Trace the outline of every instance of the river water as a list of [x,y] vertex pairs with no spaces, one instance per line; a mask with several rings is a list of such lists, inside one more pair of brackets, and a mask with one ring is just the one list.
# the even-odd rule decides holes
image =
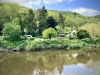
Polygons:
[[63,50],[47,50],[49,51],[45,51],[29,52],[1,52],[0,55],[0,75],[92,75],[90,74],[95,75],[95,74],[97,70],[97,66],[99,69],[100,65],[100,50],[97,50],[85,52],[77,53],[77,49],[76,52],[72,52]]

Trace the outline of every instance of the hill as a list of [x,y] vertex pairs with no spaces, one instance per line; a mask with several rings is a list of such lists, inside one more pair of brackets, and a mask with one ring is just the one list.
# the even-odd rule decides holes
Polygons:
[[[20,19],[22,23],[21,28],[27,28],[25,27],[30,28],[34,28],[35,32],[37,29],[38,28],[40,28],[41,32],[40,33],[46,28],[47,28],[46,25],[41,23],[39,26],[40,27],[37,27],[39,23],[38,17],[39,19],[40,17],[39,18],[40,13],[36,12],[42,9],[41,7],[37,10],[36,10],[29,8],[24,7],[19,5],[15,3],[0,2],[0,30],[1,32],[3,28],[5,23],[6,23],[10,22],[16,18]],[[94,24],[95,23],[96,23],[100,21],[100,15],[90,17],[81,15],[81,14],[74,12],[67,11],[63,11],[51,10],[45,9],[47,12],[46,18],[50,17],[51,15],[58,24],[59,25],[60,25],[59,20],[59,14],[60,12],[63,18],[63,25],[66,27],[64,28],[68,27],[73,28],[77,28],[78,26],[82,26],[87,23],[90,22],[94,21],[95,20]],[[42,15],[40,16],[46,17],[44,16],[43,15],[42,13],[41,13]],[[44,19],[45,23],[47,19]],[[43,26],[40,25],[45,25]],[[43,20],[42,21],[43,23]],[[44,26],[44,29],[43,28]]]

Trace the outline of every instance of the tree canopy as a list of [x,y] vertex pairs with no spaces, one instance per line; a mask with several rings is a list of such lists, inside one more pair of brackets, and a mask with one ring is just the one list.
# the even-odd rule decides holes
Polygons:
[[91,38],[94,40],[100,39],[100,26],[94,23],[90,23],[92,24],[88,23],[82,27],[82,29],[87,30],[89,33]]
[[56,27],[58,23],[56,21],[51,15],[50,17],[48,17],[46,21],[48,29],[49,27],[54,28],[55,28],[55,25]]
[[57,33],[55,29],[51,28],[49,28],[45,30],[44,29],[43,33],[42,33],[44,38],[49,38],[50,39],[54,37],[57,37]]
[[13,22],[11,23],[5,23],[4,25],[3,34],[4,38],[5,38],[12,41],[19,40],[20,40],[21,36],[21,30],[20,26]]
[[[75,12],[65,11],[49,10],[46,9],[45,6],[42,7],[37,10],[36,10],[29,8],[24,7],[19,5],[15,3],[0,2],[0,35],[2,35],[2,31],[5,27],[5,23],[6,24],[10,25],[7,23],[9,23],[14,26],[19,25],[19,26],[21,30],[22,35],[30,33],[33,34],[31,35],[37,34],[41,36],[42,36],[42,32],[50,27],[56,29],[58,33],[69,33],[74,29],[78,30],[79,28],[83,28],[88,31],[92,39],[93,37],[93,39],[98,38],[99,40],[99,35],[100,19],[100,15],[95,16],[91,17],[87,16],[84,16]],[[13,20],[13,24],[9,22],[12,22]],[[31,33],[31,32],[35,33],[34,34]],[[18,24],[15,24],[16,23]]]

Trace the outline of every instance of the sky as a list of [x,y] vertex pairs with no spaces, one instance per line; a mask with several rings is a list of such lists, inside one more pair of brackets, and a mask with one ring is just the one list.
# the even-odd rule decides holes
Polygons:
[[0,2],[11,2],[18,3],[20,5],[34,9],[36,9],[40,8],[44,5],[47,10],[52,10],[65,11],[69,11],[76,12],[85,16],[91,16],[100,15],[100,0],[0,0]]

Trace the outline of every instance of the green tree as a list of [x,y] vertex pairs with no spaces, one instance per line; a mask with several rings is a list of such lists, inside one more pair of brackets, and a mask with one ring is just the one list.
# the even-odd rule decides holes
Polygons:
[[47,14],[48,16],[47,12],[47,8],[46,10],[44,5],[42,8],[37,10],[36,13],[36,14],[38,21],[45,20],[47,19]]
[[[22,12],[18,14],[18,18],[19,18],[19,25],[21,26],[22,36],[25,32],[24,31],[25,28],[28,31],[28,30],[36,29],[35,19],[34,18],[35,16],[34,16],[35,15],[32,9],[28,9],[28,10],[26,10],[27,12],[24,11],[24,12]],[[24,9],[25,10],[25,9]]]
[[[19,10],[20,6],[17,4],[15,3],[0,2],[0,32],[1,32],[4,26],[3,25],[4,23],[11,22],[15,18],[17,17],[18,11]],[[0,33],[1,34],[1,33]]]
[[88,32],[85,30],[80,30],[77,32],[77,36],[79,39],[88,38],[90,37]]
[[46,27],[50,28],[48,27],[55,28],[56,25],[57,27],[58,22],[57,24],[56,20],[51,16],[47,18],[46,23],[49,25]]
[[54,10],[48,10],[48,16],[52,16],[55,20],[57,20],[59,12]]
[[97,24],[98,23],[98,19],[96,18],[90,18],[88,21],[88,23],[93,23]]
[[73,18],[72,17],[68,17],[65,19],[65,23],[67,27],[74,27],[74,25],[75,23]]
[[42,33],[44,38],[48,38],[51,39],[53,37],[57,37],[57,33],[55,29],[51,28],[49,28],[45,30],[44,29],[43,33]]
[[62,13],[61,15],[61,11],[58,16],[58,23],[60,26],[62,30],[64,27],[64,19]]
[[37,31],[40,35],[41,34],[43,30],[47,28],[46,22],[47,16],[48,14],[46,8],[45,10],[45,6],[41,7],[43,8],[37,10],[36,12],[36,16],[37,22],[36,20],[37,26]]
[[4,39],[5,38],[6,38],[12,41],[19,40],[20,40],[21,33],[21,29],[19,25],[15,25],[17,24],[13,22],[11,23],[6,23],[4,24],[4,28],[2,32],[3,32]]
[[36,24],[35,23],[35,18],[34,20],[35,15],[32,9],[29,9],[28,12],[26,19],[27,19],[27,28],[29,29],[33,29]]
[[87,30],[89,33],[91,38],[94,40],[100,39],[100,26],[94,23],[92,23],[90,24],[88,23],[82,27],[82,29]]
[[33,37],[37,36],[37,34],[35,30],[34,29],[30,29],[25,33],[28,35],[32,35]]

